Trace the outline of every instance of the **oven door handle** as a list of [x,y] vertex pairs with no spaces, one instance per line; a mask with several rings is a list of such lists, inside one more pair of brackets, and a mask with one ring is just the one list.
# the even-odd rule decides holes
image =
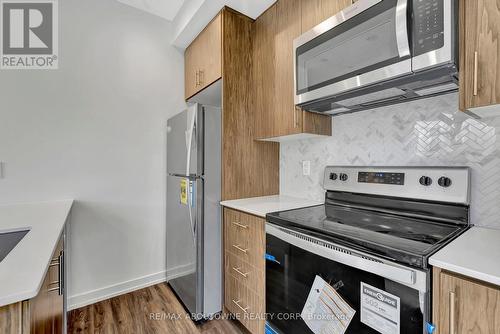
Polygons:
[[408,19],[407,13],[408,9],[408,0],[398,0],[396,8],[395,24],[396,34],[396,39],[399,56],[401,58],[405,57],[410,56],[410,52],[408,34]]
[[294,231],[285,228],[277,227],[267,223],[266,226],[266,233],[278,238],[283,241],[309,252],[339,263],[378,275],[383,277],[415,288],[421,291],[426,291],[426,286],[417,280],[417,271],[373,257],[372,255],[366,254],[341,246]]

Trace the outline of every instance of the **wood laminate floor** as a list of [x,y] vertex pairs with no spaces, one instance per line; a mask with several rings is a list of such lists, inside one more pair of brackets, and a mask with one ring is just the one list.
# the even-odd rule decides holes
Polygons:
[[[121,334],[153,334],[157,333],[188,334],[192,333],[217,334],[241,334],[246,333],[234,321],[223,319],[209,321],[197,326],[188,318],[186,312],[170,288],[165,282],[157,285],[136,291],[81,308],[68,312],[68,334],[82,333]],[[167,316],[172,314],[181,316],[176,319]]]

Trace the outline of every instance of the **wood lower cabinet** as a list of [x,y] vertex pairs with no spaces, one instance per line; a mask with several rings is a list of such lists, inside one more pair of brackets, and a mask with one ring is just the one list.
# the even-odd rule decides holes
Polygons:
[[436,326],[436,334],[464,334],[468,333],[481,334],[500,334],[500,287],[494,286],[434,268],[433,299],[433,321]]
[[64,283],[64,270],[62,270],[64,263],[64,237],[62,236],[53,255],[51,262],[41,287],[38,295],[32,299],[19,302],[6,306],[0,308],[0,334],[62,334],[64,331],[64,287],[60,285]]
[[460,103],[460,110],[466,110],[474,108],[500,104],[500,0],[460,0]]
[[224,300],[225,308],[230,312],[253,334],[260,334],[265,332],[265,275],[265,220],[261,218],[226,208],[224,212],[224,261],[225,273],[224,277],[225,287]]
[[221,12],[198,36],[189,47],[185,50],[185,98],[188,99],[210,85],[222,77],[222,18],[223,12]]

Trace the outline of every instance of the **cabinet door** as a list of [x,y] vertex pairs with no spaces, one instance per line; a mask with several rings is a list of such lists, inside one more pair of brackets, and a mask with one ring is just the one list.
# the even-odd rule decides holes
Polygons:
[[439,334],[463,334],[467,333],[484,334],[500,334],[500,289],[474,281],[462,278],[446,273],[441,273],[440,277],[439,306],[439,320],[437,328]]
[[460,4],[460,66],[461,70],[460,75],[460,109],[465,110],[471,108],[500,104],[500,0],[462,0]]
[[0,333],[13,334],[18,334],[23,332],[23,323],[22,302],[18,302],[16,303],[0,307]]
[[277,125],[274,120],[276,116],[276,94],[275,75],[276,71],[275,50],[275,42],[277,11],[276,5],[273,5],[256,20],[253,26],[254,45],[253,52],[254,65],[253,68],[255,88],[255,107],[256,111],[255,124],[255,137],[259,139],[262,138],[273,137],[277,131],[276,127]]
[[198,70],[199,66],[196,62],[195,51],[196,53],[196,40],[185,50],[185,98],[186,100],[190,97],[196,94],[198,87]]
[[293,40],[301,35],[301,24],[302,0],[280,0],[277,4],[277,28],[275,40],[276,56],[276,106],[275,104],[276,114],[275,120],[279,128],[277,136],[294,134],[302,132],[302,115],[300,110],[295,107],[294,98],[294,60]]
[[63,279],[60,267],[62,265],[61,258],[63,247],[63,239],[62,236],[55,251],[50,265],[41,287],[38,295],[27,302],[27,310],[26,314],[29,318],[29,330],[27,334],[63,334],[64,305],[62,291],[59,287]]
[[54,267],[54,268],[51,272],[51,280],[50,280],[52,284],[49,288],[54,289],[60,286],[60,289],[55,291],[51,295],[51,310],[54,323],[54,330],[53,334],[63,334],[65,316],[64,318],[64,299],[63,295],[65,287],[64,284],[64,270],[62,270],[64,265],[64,240],[62,236],[59,242],[53,258],[58,260],[59,265]]
[[308,31],[325,20],[336,14],[353,3],[353,1],[349,0],[304,0],[302,6],[302,31],[303,33]]
[[218,80],[222,75],[222,14],[219,14],[200,34],[186,50],[185,55],[185,99],[189,98]]

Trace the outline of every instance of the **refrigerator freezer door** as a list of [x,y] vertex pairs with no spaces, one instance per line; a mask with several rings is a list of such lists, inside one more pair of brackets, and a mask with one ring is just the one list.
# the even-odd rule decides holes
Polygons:
[[203,174],[203,151],[202,147],[203,115],[200,105],[195,104],[167,121],[167,173],[173,175],[194,175],[199,176]]
[[201,314],[203,310],[203,261],[200,256],[203,249],[203,180],[198,178],[186,178],[168,175],[167,180],[167,257],[167,267],[176,271],[174,278],[169,280],[169,283],[191,314]]

